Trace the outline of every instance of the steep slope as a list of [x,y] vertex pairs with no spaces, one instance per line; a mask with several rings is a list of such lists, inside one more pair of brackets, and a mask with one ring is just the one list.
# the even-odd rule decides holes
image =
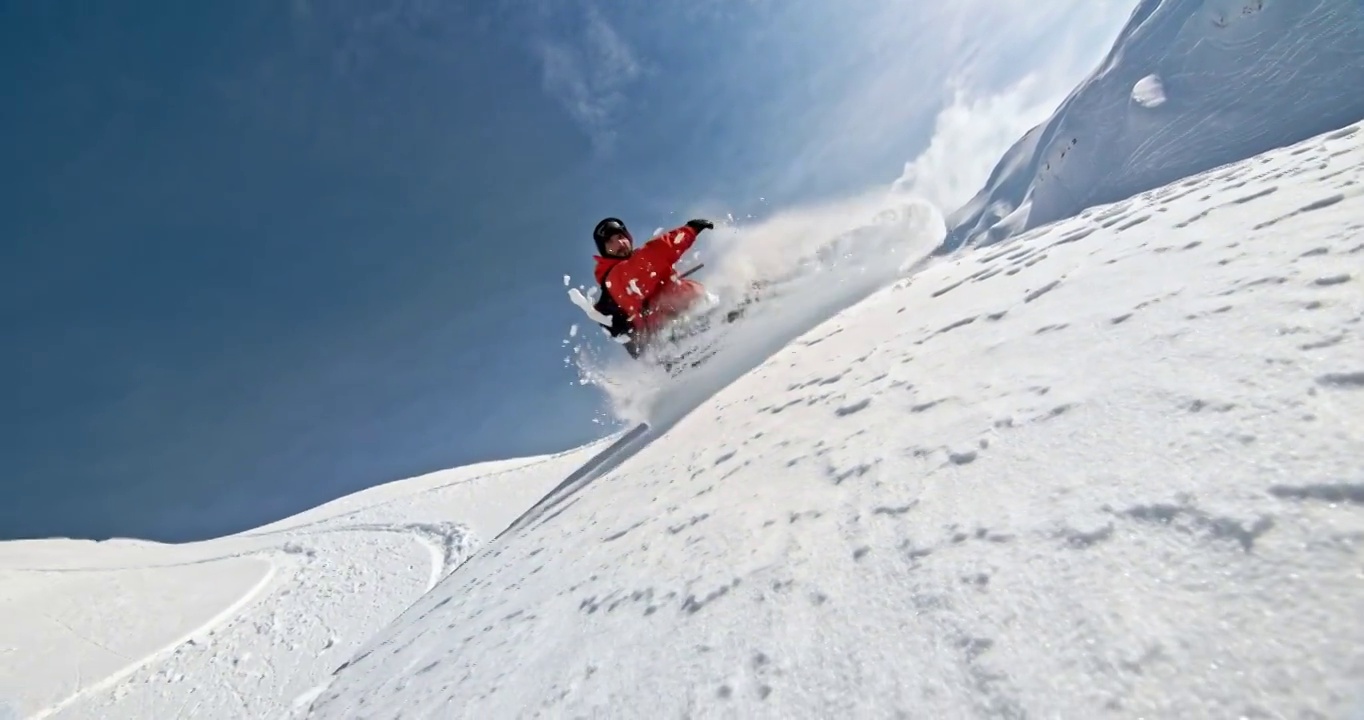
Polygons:
[[310,717],[1016,717],[1335,717],[1364,708],[1364,584],[1360,580],[1364,498],[1364,133],[1356,126],[1180,182],[935,265],[827,321],[700,406],[641,452],[479,553],[364,646],[312,703]]
[[1117,201],[1177,179],[1353,123],[1364,115],[1364,5],[1354,0],[1142,0],[1102,65],[1061,104],[1052,117],[1026,134],[1003,157],[979,194],[948,217],[949,232],[940,249],[947,252],[966,244],[983,245],[1067,217],[1091,206]]

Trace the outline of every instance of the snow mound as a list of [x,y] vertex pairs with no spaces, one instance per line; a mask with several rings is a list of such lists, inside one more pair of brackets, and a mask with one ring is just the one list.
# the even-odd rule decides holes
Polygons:
[[1166,183],[1357,122],[1364,115],[1364,9],[1358,0],[1142,0],[1101,66],[1074,90],[1049,119],[1024,135],[1002,158],[979,194],[947,218],[949,232],[939,251],[948,252],[967,244],[982,245],[1074,215],[1086,208],[1127,198]]
[[780,349],[607,472],[554,498],[554,507],[507,531],[368,641],[297,713],[309,717],[726,717],[749,718],[910,717],[1346,717],[1364,708],[1364,587],[1359,580],[1364,541],[1364,291],[1364,133],[1353,127],[1088,212],[990,248],[955,254],[873,294]]

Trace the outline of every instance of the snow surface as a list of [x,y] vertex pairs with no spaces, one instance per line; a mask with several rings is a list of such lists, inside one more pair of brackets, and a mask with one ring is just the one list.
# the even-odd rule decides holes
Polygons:
[[[0,704],[31,718],[528,717],[1364,717],[1364,126],[1352,125],[921,267],[913,255],[942,230],[915,205],[873,221],[860,209],[791,243],[835,255],[796,269],[795,283],[818,297],[784,296],[762,341],[725,347],[713,375],[656,390],[646,411],[656,427],[563,454],[473,466],[380,486],[248,533],[188,545],[53,540],[0,543]],[[743,278],[752,253],[724,252],[715,285]],[[872,265],[835,261],[879,248]]]
[[248,533],[193,544],[171,545],[125,540],[98,542],[63,540],[16,541],[0,544],[0,719],[7,701],[18,718],[256,718],[279,717],[353,655],[360,644],[428,590],[604,444],[599,443],[560,455],[484,464],[435,473],[366,490]]
[[555,496],[554,508],[505,533],[369,640],[315,697],[308,717],[621,717],[689,715],[739,717],[1341,717],[1364,710],[1364,289],[1364,133],[1356,126],[1186,180],[930,266],[807,332],[595,480]]
[[[662,431],[612,448],[600,443],[562,455],[474,466],[381,486],[249,533],[189,545],[51,540],[0,544],[0,693],[25,717],[446,717],[712,715],[740,717],[1327,716],[1364,711],[1364,474],[1364,133],[1356,126],[1205,174],[931,266],[819,324]],[[622,449],[605,473],[582,472],[590,455]],[[550,506],[521,514],[558,485]]]
[[986,245],[1101,204],[1115,202],[1184,177],[1345,126],[1364,118],[1364,8],[1358,0],[1142,0],[1101,66],[1068,97],[1049,119],[1028,132],[1005,154],[982,189],[972,200],[949,216],[944,251],[967,245]]

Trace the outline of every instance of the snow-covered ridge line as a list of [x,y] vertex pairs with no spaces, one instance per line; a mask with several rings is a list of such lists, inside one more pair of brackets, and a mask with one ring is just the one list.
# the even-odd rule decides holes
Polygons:
[[546,516],[476,555],[372,639],[298,712],[312,718],[347,718],[379,708],[417,717],[883,717],[1347,717],[1364,710],[1364,590],[1358,573],[1364,548],[1364,481],[1357,464],[1364,447],[1364,134],[1357,126],[1207,173],[1013,237],[998,247],[954,254],[843,312],[775,353]]
[[[937,717],[1001,714],[1100,716],[1344,715],[1364,665],[1358,561],[1364,530],[1357,459],[1364,453],[1361,324],[1364,319],[1364,133],[1352,128],[1089,211],[988,250],[944,258],[799,337],[644,446],[605,474],[593,456],[611,459],[610,440],[565,454],[463,468],[381,486],[253,533],[179,547],[136,542],[0,544],[0,614],[17,621],[0,626],[0,689],[21,711],[54,717],[352,717],[368,708],[396,707],[413,716],[619,715],[672,710],[750,717],[885,715],[901,708]],[[456,536],[500,539],[431,588],[432,579],[460,561],[441,547]]]
[[[0,544],[0,649],[0,696],[55,719],[117,717],[347,717],[397,707],[405,717],[610,716],[669,714],[778,718],[884,716],[1348,717],[1364,713],[1364,594],[1358,569],[1364,549],[1364,291],[1364,132],[1356,125],[1079,214],[988,248],[944,257],[806,331],[636,448],[620,437],[563,454],[453,469],[371,489],[255,532],[196,544],[33,542]],[[432,585],[488,536],[499,540]]]
[[949,232],[938,252],[998,242],[1005,237],[1075,215],[1088,207],[1114,202],[1189,176],[1349,125],[1364,117],[1364,12],[1357,0],[1142,0],[1100,67],[1071,93],[1050,118],[1027,133],[1003,155],[981,192],[948,217]]

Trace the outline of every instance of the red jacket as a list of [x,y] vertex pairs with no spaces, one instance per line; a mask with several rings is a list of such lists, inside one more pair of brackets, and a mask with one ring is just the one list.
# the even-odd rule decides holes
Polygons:
[[661,234],[637,249],[627,258],[619,258],[596,256],[595,277],[626,315],[632,327],[647,333],[656,330],[701,296],[704,291],[698,283],[679,277],[674,266],[691,247],[697,238],[697,231],[685,225]]

